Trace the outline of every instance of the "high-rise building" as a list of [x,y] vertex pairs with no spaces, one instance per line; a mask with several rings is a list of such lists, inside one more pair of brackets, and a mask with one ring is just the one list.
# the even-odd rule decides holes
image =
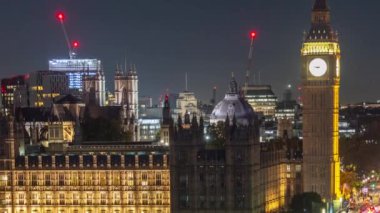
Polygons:
[[332,28],[330,22],[330,11],[325,0],[316,0],[312,9],[311,22],[311,27],[309,31],[305,36],[301,51],[302,67],[302,71],[301,75],[302,81],[301,98],[303,106],[303,137],[304,191],[309,192],[311,191],[316,192],[329,201],[335,200],[340,198],[340,170],[339,147],[339,131],[338,127],[339,119],[339,98],[340,76],[340,50],[337,33]]
[[53,59],[49,61],[49,70],[53,71],[57,71],[64,72],[68,77],[69,85],[69,89],[76,91],[81,91],[83,88],[83,76],[95,76],[97,72],[102,70],[101,61],[97,59]]
[[300,107],[296,100],[292,99],[291,85],[288,85],[288,88],[285,90],[283,100],[279,102],[278,102],[275,115],[277,123],[277,134],[278,138],[283,136],[285,131],[286,131],[288,137],[291,138],[296,135],[295,132],[294,133],[299,117],[299,115]]
[[[9,114],[9,113],[14,111],[15,95],[21,96],[20,95],[20,89],[24,87],[25,87],[26,81],[28,77],[28,75],[19,75],[9,78],[1,79],[1,86],[3,113],[5,114]],[[15,94],[16,91],[18,91],[18,94]]]
[[68,94],[69,91],[68,86],[68,78],[65,74],[61,72],[49,71],[36,71],[30,73],[14,77],[1,80],[3,101],[6,111],[13,111],[13,107],[41,107],[48,106],[52,105],[55,99],[59,96]]
[[277,102],[277,98],[272,90],[271,86],[269,85],[247,85],[242,88],[245,98],[252,107],[256,113],[260,113],[264,116],[274,117]]
[[21,107],[34,107],[51,106],[58,96],[65,95],[69,93],[68,82],[68,78],[65,74],[61,72],[49,71],[35,71],[26,75],[28,76],[25,87],[20,88],[20,92],[21,96],[16,96],[15,102],[16,106]]

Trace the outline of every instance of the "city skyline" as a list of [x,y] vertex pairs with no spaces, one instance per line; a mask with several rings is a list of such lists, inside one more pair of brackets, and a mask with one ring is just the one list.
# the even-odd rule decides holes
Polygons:
[[[47,69],[49,58],[68,58],[65,42],[59,24],[54,17],[56,11],[61,10],[67,13],[67,27],[71,38],[80,41],[79,57],[88,58],[98,58],[103,61],[108,89],[112,90],[112,78],[117,63],[124,63],[124,56],[131,62],[136,64],[141,84],[141,95],[151,95],[156,102],[158,96],[166,91],[177,92],[185,89],[185,72],[189,74],[189,87],[201,100],[208,101],[212,94],[212,86],[218,86],[218,101],[226,91],[230,73],[234,72],[240,84],[244,79],[249,43],[249,32],[257,29],[258,35],[254,50],[253,70],[261,73],[261,82],[272,85],[279,99],[286,84],[299,85],[300,64],[299,50],[302,39],[302,31],[308,29],[310,13],[313,1],[296,4],[274,1],[261,2],[257,1],[222,2],[218,3],[195,1],[189,2],[159,1],[151,2],[147,1],[131,2],[118,1],[111,5],[100,1],[60,2],[43,1],[39,4],[26,3],[19,1],[6,2],[1,9],[1,25],[5,31],[0,37],[4,41],[4,52],[0,55],[4,60],[0,61],[0,74],[1,78],[33,71]],[[366,22],[370,25],[376,18],[375,7],[380,3],[372,2],[361,4],[351,1],[330,1],[329,5],[334,11],[332,18],[335,28],[339,32],[342,51],[342,104],[363,101],[376,101],[378,98],[375,92],[378,88],[375,81],[375,56],[370,47],[376,46],[375,39],[379,33],[376,29],[366,28],[360,23]],[[362,34],[368,37],[363,41]],[[171,79],[180,79],[175,82]],[[362,13],[355,11],[367,11]]]

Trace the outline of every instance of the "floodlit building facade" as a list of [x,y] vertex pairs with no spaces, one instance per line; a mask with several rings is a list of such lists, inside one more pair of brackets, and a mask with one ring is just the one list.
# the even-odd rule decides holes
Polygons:
[[2,128],[1,141],[3,149],[0,158],[0,211],[10,213],[42,212],[79,213],[111,212],[116,213],[136,213],[145,212],[166,213],[170,212],[170,182],[167,151],[164,147],[147,144],[143,146],[139,145],[102,144],[84,144],[67,148],[64,152],[60,152],[20,156],[16,150],[17,146],[15,138],[13,118],[8,118],[5,122],[4,118],[0,121],[8,128]]
[[301,173],[302,167],[302,152],[299,146],[292,146],[287,141],[273,142],[262,144],[259,140],[259,121],[255,112],[245,99],[238,94],[236,81],[233,77],[230,83],[230,92],[226,94],[224,99],[216,105],[211,115],[208,131],[204,134],[203,127],[204,123],[203,118],[191,117],[187,114],[183,121],[180,116],[175,124],[170,117],[170,105],[166,97],[163,115],[162,136],[169,135],[169,138],[163,137],[170,145],[171,203],[171,212],[200,212],[204,213],[213,212],[279,212],[286,210],[293,195],[302,192],[299,186],[302,185]]
[[244,96],[248,103],[251,105],[255,112],[259,113],[265,116],[274,117],[277,103],[277,98],[272,90],[271,86],[269,85],[246,85],[248,86],[243,86],[242,91],[243,89]]
[[83,85],[83,76],[95,76],[97,72],[101,71],[102,69],[101,61],[97,59],[53,59],[49,61],[49,70],[53,71],[57,71],[65,73],[68,77],[68,82],[69,88],[73,91],[82,91]]
[[304,188],[305,192],[315,192],[321,195],[321,197],[331,202],[340,198],[340,168],[339,145],[339,99],[340,77],[340,48],[337,34],[332,28],[330,22],[330,11],[325,0],[316,0],[312,12],[311,28],[306,35],[301,51],[302,67],[301,77],[302,81],[302,86],[301,95],[303,107],[303,144],[304,156],[303,160],[304,176]]

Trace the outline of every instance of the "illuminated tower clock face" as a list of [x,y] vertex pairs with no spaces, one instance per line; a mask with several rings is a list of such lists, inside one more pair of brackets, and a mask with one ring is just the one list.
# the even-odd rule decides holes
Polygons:
[[326,73],[327,69],[327,65],[326,61],[320,58],[314,58],[309,64],[309,70],[311,74],[315,77],[320,77],[324,75]]

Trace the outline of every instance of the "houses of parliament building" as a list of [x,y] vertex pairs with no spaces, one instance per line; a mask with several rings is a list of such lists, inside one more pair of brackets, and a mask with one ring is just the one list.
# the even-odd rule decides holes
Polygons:
[[[48,110],[15,110],[14,115],[0,116],[0,213],[183,213],[234,212],[239,213],[260,212],[280,212],[287,211],[292,198],[296,194],[313,191],[318,193],[328,200],[336,199],[339,195],[339,157],[337,139],[337,110],[339,95],[339,64],[340,53],[336,35],[330,30],[330,14],[325,0],[315,0],[312,17],[312,27],[302,47],[302,81],[304,86],[303,97],[307,97],[304,104],[304,141],[289,139],[287,129],[282,133],[280,138],[272,142],[260,143],[259,127],[260,121],[257,115],[241,93],[233,76],[230,81],[229,90],[222,101],[216,104],[210,116],[210,125],[206,126],[203,118],[187,113],[173,121],[168,96],[163,106],[160,139],[155,141],[147,142],[125,140],[103,141],[87,141],[82,139],[81,125],[83,112],[91,113],[112,118],[122,115],[121,107],[92,108],[72,98],[64,99],[73,102],[61,104],[59,108]],[[66,140],[66,126],[71,126],[75,134]],[[40,144],[34,139],[43,133],[49,137]],[[47,127],[36,127],[42,117]],[[123,125],[126,121],[122,119],[114,119]]]

